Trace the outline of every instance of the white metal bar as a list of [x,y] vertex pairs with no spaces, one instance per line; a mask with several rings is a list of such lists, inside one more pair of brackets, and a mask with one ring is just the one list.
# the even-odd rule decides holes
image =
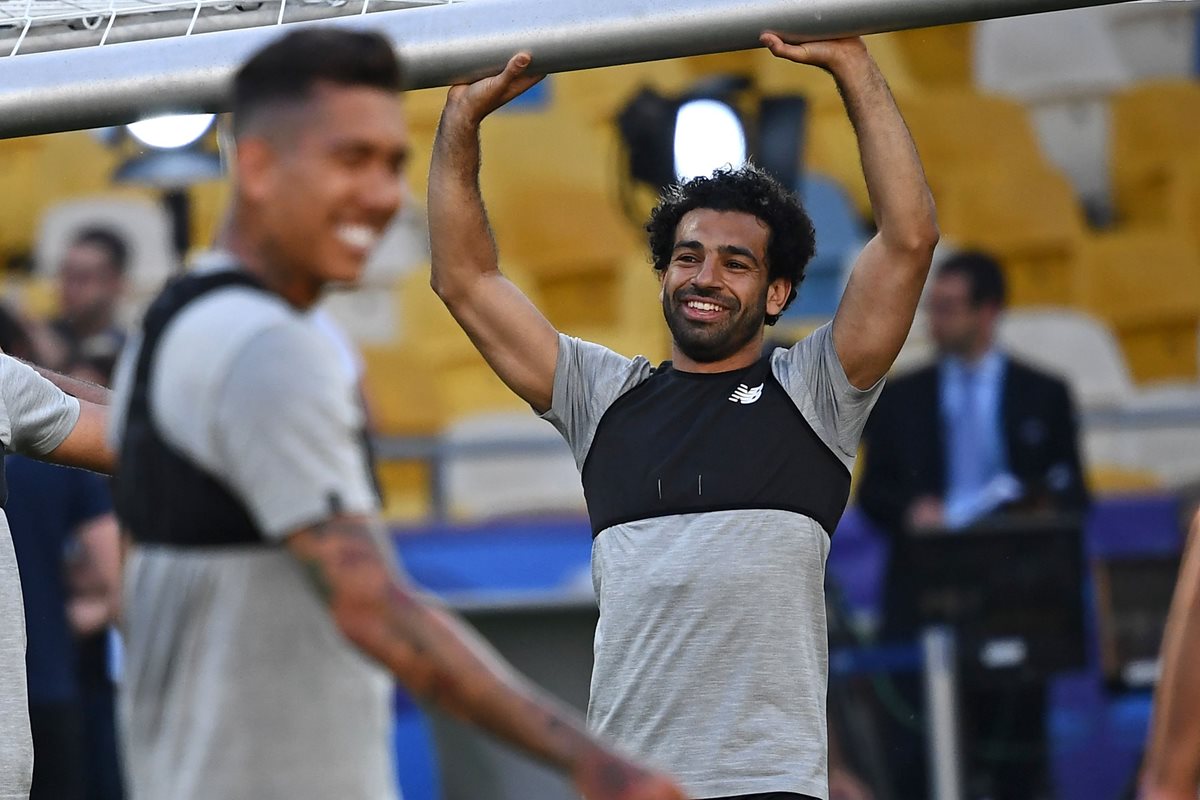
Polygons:
[[[1081,7],[1113,4],[1116,0],[605,0],[480,0],[343,17],[319,24],[377,28],[396,43],[410,89],[437,86],[498,70],[519,48],[532,51],[535,71],[554,72],[744,49],[757,46],[759,33],[768,28],[813,38],[861,34]],[[49,53],[32,53],[0,59],[0,136],[15,136],[124,123],[149,113],[185,110],[224,111],[229,82],[239,63],[281,32],[272,26]]]
[[921,642],[923,651],[926,705],[926,728],[930,783],[933,800],[963,800],[963,770],[959,718],[959,699],[955,639],[954,634],[949,628],[931,627],[922,631]]

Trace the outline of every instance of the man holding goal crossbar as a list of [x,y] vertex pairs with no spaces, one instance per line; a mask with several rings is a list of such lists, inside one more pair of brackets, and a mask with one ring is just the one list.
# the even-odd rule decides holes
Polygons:
[[233,125],[236,153],[233,207],[217,253],[166,288],[152,304],[119,369],[112,432],[120,452],[117,510],[134,541],[125,566],[126,661],[120,707],[131,800],[384,800],[397,797],[391,756],[391,675],[399,677],[414,694],[501,737],[569,775],[589,800],[683,800],[670,780],[640,768],[584,732],[581,719],[518,677],[458,619],[419,594],[401,574],[378,516],[355,386],[328,338],[308,313],[327,283],[356,281],[372,247],[399,207],[408,144],[397,96],[402,77],[389,41],[375,34],[318,28],[288,34],[250,58],[235,79]]
[[673,772],[695,798],[827,798],[826,724],[827,645],[822,580],[831,535],[845,506],[859,437],[882,380],[908,334],[938,236],[933,204],[914,145],[880,72],[860,39],[791,44],[771,33],[761,38],[775,56],[826,69],[836,80],[856,132],[879,231],[859,256],[835,319],[795,346],[761,357],[764,331],[792,301],[813,247],[812,225],[792,194],[754,167],[722,171],[667,191],[647,225],[665,318],[673,337],[672,361],[657,367],[559,333],[499,270],[478,184],[482,119],[535,83],[529,53],[514,55],[501,75],[450,89],[434,148],[429,187],[433,287],[500,378],[564,434],[580,466],[593,530],[593,578],[600,605],[588,722],[595,730]]

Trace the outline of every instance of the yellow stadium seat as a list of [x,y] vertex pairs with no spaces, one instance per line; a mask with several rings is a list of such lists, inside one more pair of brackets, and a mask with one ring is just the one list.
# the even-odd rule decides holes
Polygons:
[[691,59],[673,59],[637,64],[632,64],[557,74],[552,77],[550,85],[550,111],[602,125],[613,123],[626,104],[636,96],[641,89],[649,88],[663,95],[674,95],[684,92],[696,80],[697,70]]
[[488,118],[482,130],[484,152],[481,185],[503,259],[512,259],[534,273],[561,268],[573,268],[616,261],[636,251],[640,241],[638,229],[622,212],[618,189],[623,167],[618,159],[618,135],[614,125],[599,125],[561,114],[515,111]]
[[941,188],[935,195],[940,227],[945,238],[955,245],[988,251],[999,258],[1004,267],[1009,288],[1010,301],[1015,305],[1071,305],[1076,295],[1075,274],[1085,229],[1082,212],[1070,185],[1060,173],[1044,167],[1025,171],[990,167],[964,168],[946,175]]
[[[443,410],[436,394],[428,390],[433,384],[433,376],[427,364],[410,352],[398,347],[363,347],[362,352],[365,366],[364,388],[374,430],[381,436],[425,436],[437,433],[443,425]],[[383,496],[383,514],[390,521],[417,519],[427,514],[429,502],[429,465],[418,461],[398,461],[381,459],[376,467]]]
[[1197,331],[1200,324],[1200,253],[1190,238],[1169,232],[1135,230],[1100,235],[1088,240],[1083,249],[1083,266],[1078,275],[1080,299],[1085,306],[1107,320],[1117,334],[1135,380],[1195,379],[1197,375]]
[[898,101],[920,153],[931,186],[936,192],[942,184],[953,180],[961,169],[988,165],[996,168],[1029,170],[1046,164],[1025,108],[1015,101],[968,90],[940,90],[897,96]]
[[1116,209],[1123,222],[1139,224],[1174,225],[1194,225],[1200,216],[1192,216],[1200,207],[1200,199],[1192,188],[1192,197],[1181,197],[1180,193],[1189,191],[1188,187],[1175,185],[1179,181],[1193,184],[1200,171],[1200,163],[1196,155],[1196,144],[1200,139],[1200,82],[1181,80],[1169,81],[1163,80],[1138,85],[1114,97],[1112,104],[1112,169]]
[[16,139],[0,140],[0,160],[5,166],[0,172],[0,266],[12,259],[30,255],[41,201],[40,163],[37,156],[45,144],[45,137],[28,137]]
[[923,86],[933,88],[959,87],[968,89],[972,81],[972,23],[964,23],[894,32],[886,35],[900,51],[914,80]]

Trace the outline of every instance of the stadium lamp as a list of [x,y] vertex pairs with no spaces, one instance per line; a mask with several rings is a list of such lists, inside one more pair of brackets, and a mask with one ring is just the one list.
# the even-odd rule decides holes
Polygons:
[[[616,121],[627,151],[629,176],[660,190],[675,182],[710,173],[725,164],[736,168],[751,159],[787,186],[799,187],[801,175],[801,158],[806,106],[803,96],[767,96],[741,101],[752,88],[747,79],[719,75],[679,97],[665,97],[645,88],[622,109]],[[738,110],[752,107],[750,115]]]
[[745,163],[747,156],[746,130],[734,107],[722,101],[708,98],[683,101],[676,114],[673,136],[674,177],[681,182],[697,177],[711,174],[715,169],[725,166],[737,168]]
[[173,114],[146,118],[127,125],[127,130],[137,141],[150,148],[160,150],[173,150],[186,147],[196,142],[211,128],[214,118],[214,114]]
[[[188,188],[197,183],[219,179],[224,174],[220,156],[204,145],[204,136],[212,128],[215,116],[211,114],[175,114],[146,119],[124,126],[128,136],[139,148],[119,165],[112,178],[115,183],[143,186],[158,190],[172,220],[174,245],[182,258],[190,248],[191,204]],[[119,133],[112,141],[113,146],[121,146]]]

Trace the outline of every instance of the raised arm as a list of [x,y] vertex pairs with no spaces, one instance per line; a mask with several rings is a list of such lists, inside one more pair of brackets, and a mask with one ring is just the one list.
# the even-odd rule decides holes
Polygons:
[[536,689],[510,669],[477,635],[450,613],[434,605],[404,582],[380,549],[381,538],[375,520],[361,516],[343,515],[288,537],[288,548],[310,571],[340,630],[352,643],[390,669],[414,694],[512,743],[571,776],[580,792],[590,800],[681,800],[684,796],[669,780],[637,767],[587,735],[577,714]]
[[1200,513],[1192,524],[1168,618],[1162,646],[1162,672],[1155,695],[1153,716],[1142,779],[1142,800],[1195,800],[1200,789],[1200,652]]
[[868,389],[890,369],[909,331],[939,236],[933,202],[916,149],[885,80],[860,38],[792,44],[785,43],[777,34],[763,35],[763,42],[775,56],[820,67],[833,74],[857,136],[861,160],[878,232],[866,246],[856,262],[834,320],[833,334],[836,350],[852,385]]
[[543,413],[550,407],[558,348],[557,332],[527,297],[499,271],[497,250],[489,226],[479,186],[480,151],[479,128],[483,118],[540,80],[523,74],[531,59],[527,53],[515,55],[501,74],[472,84],[454,86],[450,90],[434,144],[428,188],[428,217],[431,243],[432,287],[500,378],[536,410]]

